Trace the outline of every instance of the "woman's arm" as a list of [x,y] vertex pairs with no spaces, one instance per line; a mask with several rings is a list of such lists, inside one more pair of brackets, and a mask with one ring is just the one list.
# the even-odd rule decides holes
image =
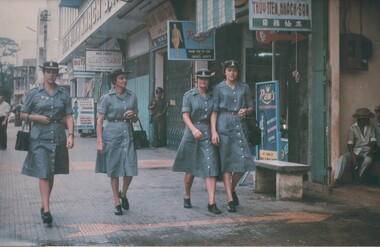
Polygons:
[[67,148],[70,149],[74,147],[74,120],[72,114],[70,114],[66,116],[66,124],[68,131],[67,144]]
[[192,122],[190,117],[190,113],[188,112],[184,112],[183,114],[183,118],[184,122],[189,129],[192,133],[194,137],[196,140],[200,140],[203,136],[202,132],[197,128],[196,128]]
[[211,129],[212,139],[212,143],[215,145],[219,145],[220,139],[219,141],[219,136],[217,132],[216,126],[217,124],[218,113],[219,112],[213,111],[211,115],[210,121],[211,123]]
[[103,148],[102,133],[103,123],[104,119],[104,115],[98,113],[97,122],[96,130],[97,136],[97,143],[98,147],[97,148],[98,152],[102,153],[104,146]]

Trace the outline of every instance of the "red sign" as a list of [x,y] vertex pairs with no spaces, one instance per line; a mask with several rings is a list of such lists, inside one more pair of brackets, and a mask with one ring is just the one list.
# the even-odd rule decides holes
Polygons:
[[256,33],[256,38],[259,43],[264,44],[269,44],[272,42],[270,41],[285,40],[289,40],[293,42],[291,43],[296,43],[306,38],[304,35],[293,32],[290,34],[280,34],[274,31],[262,30],[257,30]]

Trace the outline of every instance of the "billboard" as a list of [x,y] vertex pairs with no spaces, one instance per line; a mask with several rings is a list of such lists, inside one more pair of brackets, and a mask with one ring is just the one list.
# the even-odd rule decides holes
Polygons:
[[171,20],[167,23],[169,32],[168,33],[167,44],[169,49],[168,54],[168,60],[215,60],[215,32],[214,30],[199,34],[196,33],[196,23],[191,21],[175,21]]
[[101,50],[86,50],[85,66],[86,70],[86,71],[99,72],[111,72],[122,67],[122,55],[121,51]]

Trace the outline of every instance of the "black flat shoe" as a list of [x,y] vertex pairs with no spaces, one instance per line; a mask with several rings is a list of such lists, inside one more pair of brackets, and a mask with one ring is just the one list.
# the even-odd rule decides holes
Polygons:
[[122,197],[121,195],[121,191],[119,191],[119,198],[121,199],[122,203],[122,208],[126,210],[129,210],[129,203],[127,198],[126,197]]
[[236,209],[234,201],[232,201],[228,202],[228,204],[227,211],[230,212],[236,212]]
[[42,207],[40,210],[41,217],[43,220],[43,215],[44,209]]
[[191,201],[192,200],[184,198],[184,208],[192,208]]
[[221,214],[221,212],[217,207],[215,202],[214,204],[210,205],[209,203],[208,206],[208,211],[214,214]]
[[233,191],[232,193],[233,201],[236,207],[237,206],[239,205],[239,199],[238,199],[236,191]]
[[43,221],[43,223],[50,224],[51,224],[53,220],[52,216],[50,212],[42,212],[41,216]]
[[122,215],[123,214],[122,211],[121,205],[116,205],[118,206],[115,206],[114,214],[117,215]]

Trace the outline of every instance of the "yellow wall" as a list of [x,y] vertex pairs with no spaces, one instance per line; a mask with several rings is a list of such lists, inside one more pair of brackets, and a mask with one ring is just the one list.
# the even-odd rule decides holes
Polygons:
[[[341,34],[345,29],[347,33],[360,34],[360,2],[362,2],[362,34],[372,41],[372,56],[369,60],[368,65],[368,71],[341,71],[340,78],[340,149],[342,154],[347,151],[347,142],[349,126],[356,121],[352,116],[355,112],[357,108],[366,107],[373,111],[374,107],[380,103],[380,30],[379,26],[380,20],[380,1],[376,0],[367,0],[363,1],[355,0],[344,0],[340,2],[341,11],[340,18],[340,25]],[[347,19],[344,26],[344,19]]]

